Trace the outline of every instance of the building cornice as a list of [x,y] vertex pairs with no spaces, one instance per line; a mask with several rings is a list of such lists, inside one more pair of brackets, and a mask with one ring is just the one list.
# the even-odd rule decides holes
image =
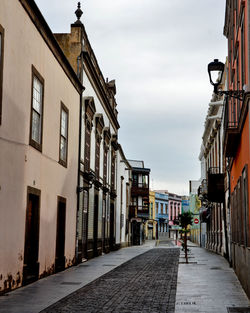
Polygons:
[[42,14],[34,1],[35,0],[19,0],[25,10],[33,23],[51,51],[72,83],[80,95],[85,88],[83,87],[76,74],[65,55],[61,49],[50,28],[44,18]]
[[84,61],[90,75],[89,80],[93,79],[95,88],[97,89],[97,95],[100,95],[101,100],[100,98],[101,103],[103,103],[106,108],[111,119],[116,129],[118,129],[121,127],[120,126],[113,110],[108,99],[105,91],[102,85],[99,77],[94,65],[93,64],[90,56],[88,52],[87,51],[83,51],[83,55]]

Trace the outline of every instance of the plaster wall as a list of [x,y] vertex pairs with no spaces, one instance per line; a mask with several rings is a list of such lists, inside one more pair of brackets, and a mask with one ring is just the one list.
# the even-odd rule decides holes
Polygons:
[[[124,160],[118,148],[117,159],[117,199],[116,204],[117,202],[116,209],[116,243],[125,243],[126,241],[126,236],[125,232],[126,228],[127,204],[126,193],[126,189],[127,183],[129,183],[130,176],[129,175],[130,171],[125,169],[128,167]],[[123,183],[121,183],[122,179],[121,177],[123,177]],[[123,221],[121,226],[121,217]],[[122,202],[121,199],[121,193],[122,195]]]
[[[1,24],[5,30],[3,92],[2,123],[0,127],[0,278],[0,292],[4,287],[4,283],[9,275],[13,277],[12,288],[18,287],[21,283],[21,279],[24,253],[25,224],[27,200],[27,187],[30,186],[41,190],[39,248],[40,276],[45,275],[53,268],[55,257],[57,205],[57,195],[66,198],[66,224],[65,245],[66,267],[73,263],[75,251],[75,236],[77,200],[76,195],[78,160],[79,110],[79,102],[80,96],[23,8],[19,1],[0,0],[0,18]],[[31,99],[32,64],[44,79],[43,141],[42,153],[29,145]],[[66,168],[58,163],[59,156],[60,120],[61,100],[69,110],[68,149],[68,164]]]

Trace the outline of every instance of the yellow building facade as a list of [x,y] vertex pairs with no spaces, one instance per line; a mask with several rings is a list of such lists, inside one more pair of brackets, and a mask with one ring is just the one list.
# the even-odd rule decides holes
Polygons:
[[156,239],[156,236],[157,222],[155,219],[155,192],[151,191],[149,193],[149,218],[146,223],[145,231],[146,235],[146,239],[150,240],[155,239]]

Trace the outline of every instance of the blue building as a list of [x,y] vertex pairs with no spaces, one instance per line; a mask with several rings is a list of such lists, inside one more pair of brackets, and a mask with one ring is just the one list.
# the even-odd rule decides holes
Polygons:
[[165,235],[168,233],[168,223],[169,219],[168,212],[168,194],[166,193],[161,193],[156,191],[155,194],[155,219],[157,220],[158,228],[158,237],[162,237],[160,236]]
[[186,212],[190,210],[190,206],[189,197],[187,196],[183,196],[182,199],[182,209],[181,211],[182,213]]

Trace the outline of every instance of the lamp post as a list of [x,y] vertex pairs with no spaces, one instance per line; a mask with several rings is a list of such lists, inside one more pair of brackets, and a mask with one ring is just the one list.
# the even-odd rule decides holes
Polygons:
[[233,90],[223,91],[218,88],[222,81],[224,70],[225,65],[217,59],[213,59],[215,60],[211,62],[208,65],[208,71],[210,82],[214,87],[214,93],[220,96],[224,95],[241,100],[243,100],[244,95],[245,91],[243,90]]

